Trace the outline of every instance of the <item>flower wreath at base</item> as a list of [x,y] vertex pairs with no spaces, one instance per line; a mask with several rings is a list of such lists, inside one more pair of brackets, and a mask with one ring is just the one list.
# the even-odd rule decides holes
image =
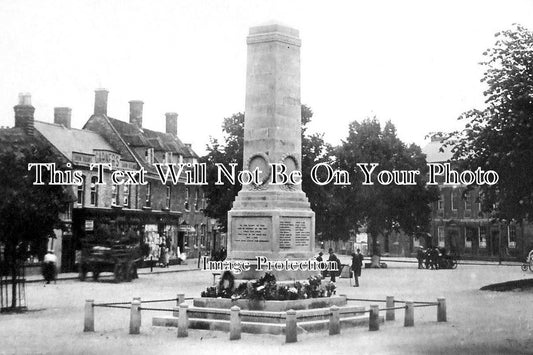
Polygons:
[[246,299],[254,301],[269,300],[293,300],[313,298],[330,297],[336,293],[336,287],[334,283],[330,283],[322,284],[323,277],[319,275],[309,277],[308,280],[301,282],[297,281],[292,284],[277,284],[275,276],[271,273],[267,273],[258,280],[240,283],[235,289],[235,276],[229,271],[225,271],[216,287],[209,287],[201,293],[201,297],[224,298],[230,298],[234,300],[241,299]]

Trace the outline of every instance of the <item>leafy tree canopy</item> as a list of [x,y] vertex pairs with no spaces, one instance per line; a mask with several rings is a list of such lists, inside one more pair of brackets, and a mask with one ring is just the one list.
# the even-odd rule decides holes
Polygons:
[[491,212],[495,218],[511,220],[527,218],[533,221],[533,136],[533,32],[520,25],[515,25],[512,29],[497,33],[494,47],[484,52],[485,60],[481,63],[486,69],[482,80],[488,87],[484,94],[486,98],[486,108],[479,110],[475,109],[464,113],[458,118],[467,121],[464,129],[448,135],[445,141],[445,145],[452,145],[454,153],[453,159],[458,161],[462,169],[474,170],[479,167],[484,170],[495,170],[500,176],[499,182],[493,186],[481,185],[482,207],[485,212]]
[[[389,120],[382,129],[378,120],[374,117],[359,122],[355,121],[350,124],[347,139],[337,148],[336,155],[338,168],[345,170],[350,173],[351,182],[350,186],[340,187],[340,198],[344,198],[346,218],[351,221],[354,229],[361,225],[366,225],[368,232],[376,242],[375,236],[382,233],[386,239],[392,230],[401,230],[411,235],[428,230],[431,212],[430,203],[439,199],[436,189],[428,188],[425,183],[427,167],[425,157],[420,148],[414,144],[407,146],[396,136],[396,128]],[[398,185],[394,183],[387,185],[380,184],[376,180],[376,175],[383,170],[417,170],[421,172],[416,177],[416,185]],[[374,185],[363,185],[364,175],[356,163],[379,163],[373,173]]]
[[[42,185],[38,186],[33,185],[35,170],[28,171],[28,163],[57,162],[58,167],[62,164],[48,146],[38,140],[18,134],[18,138],[15,142],[12,135],[9,141],[0,139],[0,189],[0,241],[5,247],[5,255],[7,263],[13,265],[18,261],[25,260],[29,252],[34,255],[43,255],[49,237],[54,235],[53,230],[61,227],[62,223],[59,218],[59,213],[66,210],[68,202],[72,201],[73,194],[69,193],[66,187],[62,186]],[[44,181],[49,181],[46,172],[43,176]]]

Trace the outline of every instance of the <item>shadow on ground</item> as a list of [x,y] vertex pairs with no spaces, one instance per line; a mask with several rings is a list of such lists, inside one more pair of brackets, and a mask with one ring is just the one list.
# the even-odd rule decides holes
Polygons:
[[485,291],[496,291],[500,292],[511,291],[529,291],[533,290],[533,279],[523,279],[521,280],[516,280],[499,283],[491,284],[480,288],[480,290]]

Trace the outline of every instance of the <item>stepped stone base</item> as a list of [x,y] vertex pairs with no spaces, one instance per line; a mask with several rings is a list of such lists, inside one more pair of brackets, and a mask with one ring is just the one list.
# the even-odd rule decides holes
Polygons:
[[276,301],[272,300],[262,301],[252,301],[244,299],[234,300],[236,301],[226,298],[213,298],[203,297],[194,299],[193,304],[195,307],[214,308],[229,309],[235,305],[241,308],[241,310],[255,310],[271,312],[284,312],[291,309],[296,310],[328,308],[334,305],[341,307],[347,305],[346,296],[333,296],[331,297],[314,298],[299,300],[294,300]]
[[[341,327],[368,326],[368,314],[363,313],[365,307],[351,306],[346,306],[346,296],[333,296],[335,297],[288,301],[263,301],[261,306],[263,310],[251,310],[247,300],[238,300],[233,303],[230,299],[198,298],[194,300],[194,307],[188,309],[189,328],[194,329],[229,331],[229,308],[234,305],[241,307],[241,323],[242,331],[248,333],[284,334],[286,321],[284,312],[290,309],[295,309],[297,313],[299,332],[314,331],[320,331],[329,328],[330,307],[334,305],[339,306]],[[177,309],[172,316],[162,316],[154,317],[151,323],[155,326],[177,327],[179,311]],[[383,317],[380,317],[380,322],[384,321]]]

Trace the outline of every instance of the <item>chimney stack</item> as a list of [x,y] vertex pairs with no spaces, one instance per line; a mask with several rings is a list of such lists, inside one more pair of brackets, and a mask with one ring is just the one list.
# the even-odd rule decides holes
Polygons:
[[134,125],[138,128],[142,128],[142,123],[143,105],[143,101],[137,100],[131,100],[133,101],[129,101],[130,107],[130,124]]
[[177,137],[177,124],[178,114],[173,112],[170,112],[165,114],[166,118],[166,133],[169,134],[174,135],[172,136]]
[[35,108],[31,104],[31,94],[27,93],[19,93],[19,101],[18,105],[14,106],[15,116],[15,127],[22,128],[27,135],[33,136],[34,132],[34,114]]
[[71,128],[71,108],[67,107],[55,107],[54,110],[54,123],[56,124],[60,124],[67,128]]
[[108,94],[109,92],[105,89],[96,89],[95,92],[94,114],[95,115],[107,115],[107,108]]

